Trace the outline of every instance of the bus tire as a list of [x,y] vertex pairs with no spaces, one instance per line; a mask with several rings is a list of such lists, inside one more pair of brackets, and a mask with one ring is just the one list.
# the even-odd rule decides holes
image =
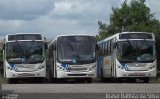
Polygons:
[[149,83],[149,78],[144,78],[143,81],[144,79],[144,83]]
[[92,83],[92,78],[88,78],[86,79],[87,83]]

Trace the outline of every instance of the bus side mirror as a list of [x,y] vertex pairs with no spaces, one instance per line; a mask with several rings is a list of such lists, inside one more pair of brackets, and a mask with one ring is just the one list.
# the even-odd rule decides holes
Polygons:
[[114,42],[113,46],[114,50],[117,46],[117,42]]
[[45,49],[48,49],[48,45],[49,44],[45,43]]

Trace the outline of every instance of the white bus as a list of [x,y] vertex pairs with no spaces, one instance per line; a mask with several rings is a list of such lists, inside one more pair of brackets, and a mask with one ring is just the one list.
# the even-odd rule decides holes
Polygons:
[[9,83],[17,83],[18,79],[23,78],[33,78],[33,77],[37,78],[38,81],[43,81],[43,77],[44,79],[46,76],[46,61],[45,57],[46,41],[45,37],[42,34],[38,33],[15,33],[17,34],[12,34],[6,35],[5,40],[5,42],[3,50],[3,61],[4,75]]
[[60,79],[64,80],[65,78],[70,79],[78,80],[82,81],[86,81],[89,83],[93,82],[92,81],[92,78],[96,77],[96,43],[95,38],[94,36],[84,35],[62,35],[64,36],[59,36],[54,40],[51,43],[48,48],[49,48],[48,57],[48,65],[50,77],[51,81],[54,81],[56,79],[60,80]]
[[123,33],[118,33],[112,36],[98,42],[99,50],[99,55],[97,63],[97,71],[98,77],[103,78],[101,79],[108,78],[124,78],[134,82],[137,80],[135,79],[140,79],[144,80],[145,83],[149,82],[149,78],[152,77],[156,77],[157,66],[156,59],[156,53],[155,42],[155,38],[153,33],[139,32],[121,32]]

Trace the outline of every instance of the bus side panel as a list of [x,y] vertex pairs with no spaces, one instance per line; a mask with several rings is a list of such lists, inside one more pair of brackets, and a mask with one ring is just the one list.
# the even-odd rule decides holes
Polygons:
[[101,56],[100,55],[97,59],[97,77],[103,78],[102,77],[103,71],[103,57]]
[[112,77],[115,77],[116,75],[116,50],[114,50],[114,52],[112,53],[114,53],[112,57],[112,63],[113,61],[112,65],[112,69],[111,67],[112,71]]
[[104,74],[103,72],[105,78],[106,77],[111,77],[112,75],[111,69],[112,61],[111,56],[107,56],[105,57],[104,58],[103,63],[104,63],[103,65],[104,69],[103,67]]
[[4,77],[6,77],[6,69],[5,60],[5,55],[6,57],[5,52],[3,49],[3,69]]
[[57,60],[56,59],[56,51],[53,51],[53,68],[54,74],[54,78],[57,77],[57,69],[56,66],[57,68],[56,64]]

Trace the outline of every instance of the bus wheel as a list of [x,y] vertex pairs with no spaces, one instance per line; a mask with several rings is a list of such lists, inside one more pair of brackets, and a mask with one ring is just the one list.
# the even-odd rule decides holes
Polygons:
[[144,83],[149,83],[149,78],[144,78]]
[[86,79],[87,83],[92,83],[92,78],[88,78]]

